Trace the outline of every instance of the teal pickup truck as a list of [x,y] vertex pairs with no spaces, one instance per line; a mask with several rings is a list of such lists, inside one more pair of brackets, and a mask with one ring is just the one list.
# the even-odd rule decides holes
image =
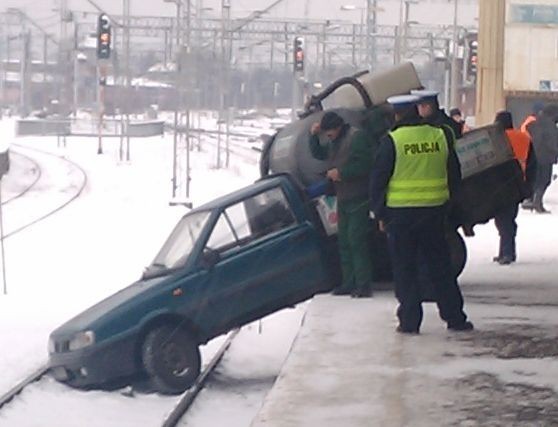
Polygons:
[[101,384],[136,374],[148,374],[156,390],[163,393],[181,393],[194,382],[200,371],[199,345],[213,338],[278,310],[296,304],[331,288],[334,272],[326,236],[309,201],[286,174],[263,179],[247,187],[188,212],[178,223],[154,260],[140,280],[85,311],[52,332],[49,342],[50,370],[56,379],[77,387]]

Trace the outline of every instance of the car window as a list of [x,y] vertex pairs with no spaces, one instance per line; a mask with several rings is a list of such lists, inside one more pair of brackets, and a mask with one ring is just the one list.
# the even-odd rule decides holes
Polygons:
[[220,215],[220,216],[215,226],[207,243],[207,247],[213,250],[220,250],[225,247],[230,247],[235,246],[237,240],[224,213]]
[[152,265],[161,268],[172,269],[180,266],[184,264],[190,254],[210,216],[210,212],[203,211],[187,215],[181,219],[172,232],[156,257]]
[[208,248],[222,252],[232,248],[241,246],[289,226],[295,223],[295,218],[283,193],[280,188],[273,188],[229,207],[221,214],[207,243]]
[[269,234],[291,225],[296,221],[287,200],[283,192],[280,188],[274,188],[248,199],[244,202],[246,209],[251,231],[255,237],[261,237]]

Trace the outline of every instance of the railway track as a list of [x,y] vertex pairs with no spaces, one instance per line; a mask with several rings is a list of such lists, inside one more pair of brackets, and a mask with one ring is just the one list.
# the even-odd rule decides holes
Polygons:
[[176,427],[192,405],[199,394],[205,386],[211,375],[218,366],[224,355],[239,332],[238,328],[229,333],[226,340],[200,375],[193,386],[184,393],[175,407],[169,414],[163,422],[162,427]]
[[38,381],[47,374],[48,370],[47,364],[45,363],[19,382],[15,384],[12,388],[0,396],[0,410],[7,404],[10,402],[28,386]]
[[[173,407],[168,414],[160,422],[162,427],[174,427],[178,425],[194,402],[196,398],[203,389],[210,379],[212,374],[218,366],[240,330],[237,329],[230,332],[223,343],[219,347],[203,370],[193,386],[189,389],[175,402]],[[17,404],[17,397],[25,390],[32,387],[48,374],[49,368],[46,363],[38,368],[12,387],[10,390],[0,396],[0,415],[4,407],[12,402]],[[122,390],[107,392],[119,396],[124,395],[129,397],[135,395],[135,393],[130,394]],[[77,389],[75,393],[80,393]]]
[[[70,166],[80,175],[81,179],[76,186],[71,186],[74,190],[68,197],[61,200],[44,213],[26,220],[23,224],[18,224],[10,228],[5,226],[6,231],[4,235],[4,239],[11,237],[41,222],[54,215],[66,207],[79,198],[86,187],[88,182],[87,174],[81,166],[70,160],[52,153],[34,148],[29,147],[16,144],[12,144],[12,147],[16,147],[19,150],[25,150],[35,152],[41,155],[59,160]],[[38,187],[44,174],[40,165],[37,161],[32,159],[32,161],[36,166],[38,172],[36,179],[21,191],[4,202],[3,205],[12,202],[18,199],[23,199],[23,196],[27,195],[34,189]],[[29,156],[21,153],[16,154],[29,158]]]
[[[234,155],[249,163],[256,164],[258,163],[259,153],[256,147],[246,145],[247,143],[239,143],[234,140],[234,138],[242,138],[247,141],[252,138],[254,138],[254,135],[237,132],[229,132],[229,152]],[[217,130],[211,130],[194,128],[190,130],[192,133],[201,134],[208,137],[205,141],[209,141],[216,149],[218,146],[218,141],[220,134],[223,138],[226,134],[226,132]],[[221,149],[224,153],[226,149],[226,142],[222,140]],[[173,127],[169,125],[167,128],[168,131],[172,131]]]
[[[203,370],[194,386],[181,396],[170,413],[162,421],[162,426],[177,426],[194,402],[196,398],[206,385],[239,331],[232,331]],[[48,365],[44,364],[35,370],[5,393],[0,396],[0,412],[10,402],[15,405],[22,401],[16,397],[25,390],[30,389],[44,393],[50,393],[53,380],[48,377]],[[57,206],[46,213],[8,232],[4,238],[10,237],[25,230],[55,214],[66,207],[79,197],[87,185],[87,174],[79,165],[67,159],[48,152],[25,146],[12,145],[17,149],[34,151],[43,155],[59,158],[75,167],[82,177],[81,183],[77,186],[69,197]],[[33,189],[40,185],[43,171],[40,164],[24,154],[14,150],[13,153],[34,163],[37,174],[32,182],[16,194],[7,199],[4,203],[9,203],[33,191]],[[253,162],[257,155],[251,147],[247,147],[237,142],[230,141],[230,153]],[[211,135],[211,139],[216,139],[218,135]],[[120,392],[112,392],[118,395],[124,394]]]
[[2,206],[4,206],[15,200],[22,197],[30,191],[37,183],[41,179],[42,171],[39,164],[35,160],[30,157],[23,154],[17,152],[11,151],[9,156],[14,156],[19,157],[32,164],[33,166],[31,170],[34,172],[34,176],[30,183],[24,184],[21,190],[19,190],[13,195],[2,201]]
[[[4,234],[3,238],[6,239],[13,236],[50,217],[63,209],[77,199],[81,195],[87,184],[87,173],[76,163],[72,161],[48,152],[34,148],[27,147],[15,144],[11,146],[21,150],[26,150],[39,153],[44,156],[48,156],[55,157],[62,160],[78,170],[82,177],[82,182],[77,186],[77,191],[64,201],[48,211]],[[33,164],[33,170],[36,172],[34,178],[20,190],[4,201],[1,202],[3,206],[22,198],[38,186],[43,175],[43,171],[39,163],[31,157],[18,151],[11,150],[11,155],[18,156]],[[25,388],[31,384],[41,379],[48,371],[48,367],[46,363],[31,373],[21,381],[16,384],[8,391],[0,396],[0,409],[9,402]]]

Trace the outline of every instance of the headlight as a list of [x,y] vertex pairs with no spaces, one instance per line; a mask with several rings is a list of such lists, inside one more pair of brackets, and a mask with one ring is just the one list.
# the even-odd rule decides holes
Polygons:
[[84,348],[94,344],[95,342],[95,335],[93,331],[83,331],[85,332],[80,332],[75,335],[69,342],[69,351],[72,351]]

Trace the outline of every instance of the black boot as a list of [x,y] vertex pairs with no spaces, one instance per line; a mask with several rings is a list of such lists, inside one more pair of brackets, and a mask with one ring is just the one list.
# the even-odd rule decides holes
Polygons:
[[544,208],[543,203],[543,198],[544,192],[538,191],[537,190],[534,194],[533,199],[533,208],[535,212],[543,214],[549,213],[551,212]]
[[351,297],[356,298],[369,298],[373,296],[373,293],[371,289],[371,286],[362,286],[355,288],[351,293]]
[[353,289],[352,287],[346,286],[340,285],[342,286],[338,286],[333,289],[332,294],[338,296],[345,295],[349,295],[352,293]]
[[533,201],[532,199],[527,199],[521,204],[521,208],[526,210],[530,210],[530,211],[534,210],[534,206]]
[[448,323],[447,329],[452,331],[465,332],[474,330],[474,325],[469,321],[462,321],[464,322],[454,323]]
[[506,255],[506,256],[499,257],[498,261],[497,262],[501,265],[508,265],[514,262],[514,260],[512,256],[510,256]]

